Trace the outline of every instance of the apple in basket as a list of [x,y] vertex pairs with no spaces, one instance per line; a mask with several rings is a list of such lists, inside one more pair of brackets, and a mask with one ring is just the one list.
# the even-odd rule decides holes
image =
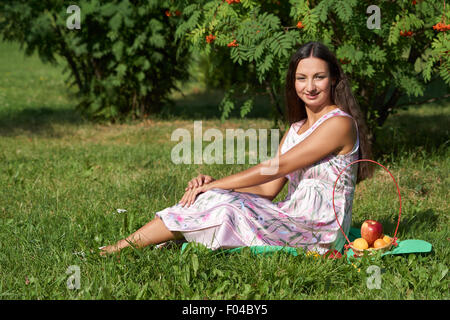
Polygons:
[[366,240],[369,246],[371,246],[375,241],[381,237],[383,233],[383,229],[382,224],[374,220],[367,220],[365,221],[364,221],[361,227],[361,237]]

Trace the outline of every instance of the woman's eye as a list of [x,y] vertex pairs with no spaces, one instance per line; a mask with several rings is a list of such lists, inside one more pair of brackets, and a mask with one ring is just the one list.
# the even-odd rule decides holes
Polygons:
[[[326,77],[324,76],[317,76],[314,78],[319,79],[323,79]],[[305,80],[305,78],[296,78],[296,80]]]

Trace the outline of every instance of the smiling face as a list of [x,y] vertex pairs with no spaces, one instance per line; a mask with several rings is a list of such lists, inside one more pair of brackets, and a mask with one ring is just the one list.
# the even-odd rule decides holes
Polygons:
[[321,59],[313,57],[301,59],[297,66],[295,77],[295,89],[299,98],[303,100],[309,109],[315,109],[332,104],[331,95],[331,86],[333,82],[329,72],[327,62]]

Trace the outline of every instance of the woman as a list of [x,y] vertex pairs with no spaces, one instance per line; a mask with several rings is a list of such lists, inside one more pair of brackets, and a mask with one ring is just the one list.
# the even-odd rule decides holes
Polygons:
[[[184,196],[178,204],[156,213],[156,218],[128,237],[102,249],[101,254],[116,252],[128,246],[142,247],[152,244],[158,244],[171,240],[184,240],[202,243],[211,249],[258,245],[277,245],[299,247],[322,254],[331,249],[341,250],[345,242],[336,220],[332,202],[333,186],[339,173],[350,163],[358,159],[370,157],[370,147],[363,118],[345,76],[334,55],[320,42],[311,42],[302,46],[291,58],[286,80],[286,93],[287,115],[291,126],[282,139],[275,158],[238,173],[218,180],[202,175],[190,181]],[[372,172],[366,161],[352,166],[341,175],[335,190],[335,208],[339,223],[347,234],[350,228],[353,195],[356,182],[370,176]],[[282,189],[288,181],[288,195],[284,200],[276,203],[271,202]]]

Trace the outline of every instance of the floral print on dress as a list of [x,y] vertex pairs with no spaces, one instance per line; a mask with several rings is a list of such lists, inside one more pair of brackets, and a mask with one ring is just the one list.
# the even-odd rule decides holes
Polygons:
[[[345,242],[345,238],[342,233],[336,220],[336,216],[345,232],[349,232],[351,221],[351,213],[358,165],[354,164],[343,172],[336,186],[334,198],[336,214],[333,210],[332,195],[334,184],[340,172],[349,164],[358,159],[359,139],[357,139],[351,152],[344,155],[330,155],[310,166],[288,174],[288,193],[284,200],[275,203],[258,195],[215,188],[198,195],[194,203],[189,207],[183,207],[178,204],[160,211],[155,214],[162,219],[170,231],[181,231],[187,240],[199,242],[212,249],[259,245],[302,247],[309,251],[315,251],[322,254],[331,249],[341,250]],[[297,130],[303,125],[304,120],[292,124],[281,148],[283,154],[302,141],[327,119],[336,116],[352,117],[338,108],[327,113],[317,120],[311,128],[299,135]],[[202,234],[214,234],[214,241],[207,240]]]

